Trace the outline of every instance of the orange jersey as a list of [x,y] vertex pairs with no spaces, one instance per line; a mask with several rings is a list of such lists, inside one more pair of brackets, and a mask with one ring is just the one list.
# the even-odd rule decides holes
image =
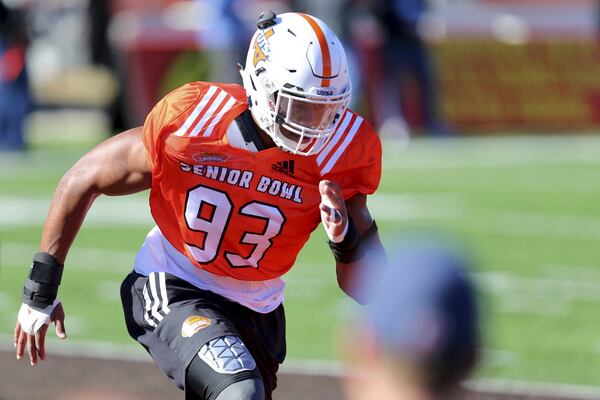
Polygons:
[[244,89],[239,85],[196,82],[181,87],[170,93],[157,104],[145,120],[143,138],[152,172],[151,211],[156,223],[168,241],[198,267],[213,273],[243,280],[266,280],[281,276],[292,267],[299,252],[320,221],[318,184],[321,179],[332,180],[341,186],[346,199],[358,193],[371,194],[377,189],[381,172],[381,146],[377,135],[361,117],[349,110],[343,115],[333,138],[321,153],[308,157],[291,154],[276,147],[254,152],[228,144],[227,129],[237,116],[247,110],[247,97]]

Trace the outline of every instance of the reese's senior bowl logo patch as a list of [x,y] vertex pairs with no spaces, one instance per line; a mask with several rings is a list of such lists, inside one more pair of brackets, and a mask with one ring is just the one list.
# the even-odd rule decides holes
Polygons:
[[208,152],[205,152],[201,153],[197,153],[192,156],[193,159],[197,162],[224,162],[230,159],[230,155],[226,153]]
[[208,318],[201,316],[190,316],[183,322],[181,332],[182,337],[188,338],[192,336],[202,329],[203,329],[211,325],[212,321]]

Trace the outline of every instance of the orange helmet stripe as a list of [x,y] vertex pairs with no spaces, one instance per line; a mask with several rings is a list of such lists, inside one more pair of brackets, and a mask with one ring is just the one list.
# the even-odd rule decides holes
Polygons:
[[[306,14],[299,13],[309,24],[315,33],[317,37],[321,51],[322,61],[323,66],[322,77],[331,77],[332,73],[331,62],[331,58],[328,44],[325,36],[321,28],[317,22],[310,16]],[[322,78],[322,87],[329,87],[330,83],[330,79],[326,79]]]

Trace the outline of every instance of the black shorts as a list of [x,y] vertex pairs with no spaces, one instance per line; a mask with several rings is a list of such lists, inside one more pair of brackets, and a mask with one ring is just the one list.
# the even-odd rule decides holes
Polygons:
[[[258,371],[246,371],[238,376],[241,380],[253,375],[262,379],[267,399],[271,399],[271,394],[276,386],[276,373],[286,354],[285,331],[285,317],[283,304],[267,315],[256,312],[212,292],[202,290],[179,278],[167,273],[153,273],[147,277],[132,271],[121,284],[121,296],[128,333],[147,350],[161,370],[181,389],[185,390],[186,372],[192,360],[203,346],[210,341],[223,336],[232,335],[240,337],[252,355],[258,367]],[[215,382],[207,382],[207,386],[222,387],[225,379],[233,379],[230,375],[224,376],[214,373],[207,378]]]

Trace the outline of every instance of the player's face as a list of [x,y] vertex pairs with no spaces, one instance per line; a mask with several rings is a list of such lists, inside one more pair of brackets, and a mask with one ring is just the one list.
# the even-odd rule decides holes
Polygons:
[[340,104],[315,103],[306,101],[302,99],[296,98],[291,99],[287,97],[280,97],[278,113],[283,116],[290,122],[309,129],[316,129],[321,130],[330,127],[335,117]]
[[314,140],[314,139],[309,137],[305,137],[301,139],[299,135],[289,130],[284,126],[283,125],[279,127],[280,132],[288,139],[292,140],[292,141],[300,144],[299,148],[303,148],[307,146],[310,142]]

